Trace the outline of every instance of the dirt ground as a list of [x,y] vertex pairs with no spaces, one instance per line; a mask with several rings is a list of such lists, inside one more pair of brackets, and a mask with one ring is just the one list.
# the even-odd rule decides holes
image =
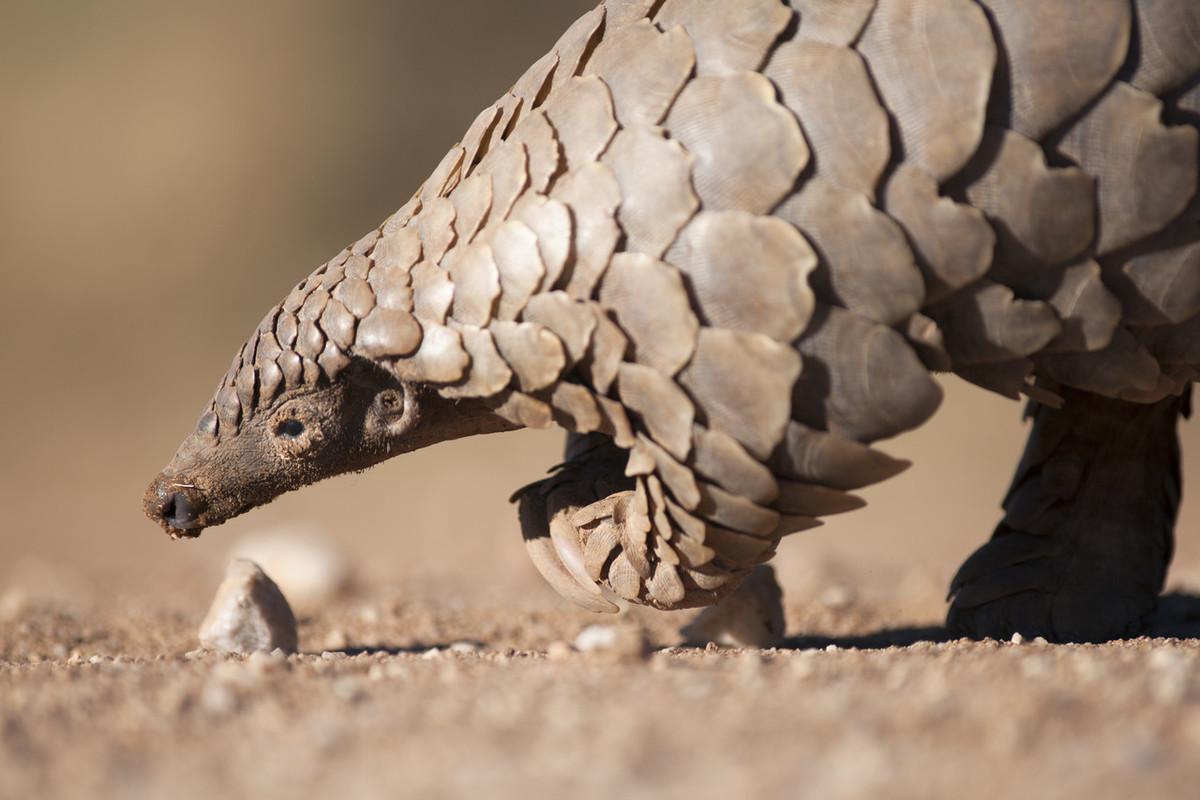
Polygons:
[[[272,0],[194,4],[135,0],[81,0],[71,3],[9,2],[0,31],[0,341],[6,345],[0,396],[0,797],[475,796],[670,797],[1197,797],[1200,760],[1200,496],[1185,497],[1167,603],[1151,638],[1090,648],[949,642],[940,630],[946,588],[958,564],[989,534],[1025,436],[1018,405],[950,380],[944,407],[927,427],[882,446],[915,467],[865,494],[869,507],[787,541],[776,561],[788,608],[788,648],[754,653],[674,650],[685,615],[636,613],[659,648],[646,663],[615,664],[582,655],[548,659],[596,618],[570,609],[545,586],[526,559],[507,494],[542,475],[560,456],[561,434],[533,431],[452,443],[297,493],[189,543],[173,543],[141,516],[141,493],[194,421],[245,336],[291,285],[403,204],[484,105],[499,96],[592,0]],[[196,655],[196,631],[234,546],[269,531],[332,541],[349,577],[349,590],[300,610],[301,655],[281,662]],[[1184,425],[1185,485],[1200,475],[1200,426]]]
[[[301,656],[240,659],[196,652],[196,614],[156,610],[148,598],[139,603],[37,604],[18,608],[10,596],[0,627],[0,797],[188,798],[269,796],[572,797],[1194,797],[1200,768],[1200,646],[1195,639],[1147,638],[1095,647],[950,641],[935,626],[890,629],[890,610],[829,590],[816,603],[789,606],[789,630],[805,632],[776,650],[744,651],[673,648],[681,615],[637,614],[659,648],[645,662],[611,663],[592,654],[546,654],[553,642],[569,641],[593,618],[546,597],[501,600],[465,587],[413,584],[401,590],[365,589],[301,620]],[[1166,602],[1156,633],[1193,636],[1200,628],[1200,600],[1178,595]]]

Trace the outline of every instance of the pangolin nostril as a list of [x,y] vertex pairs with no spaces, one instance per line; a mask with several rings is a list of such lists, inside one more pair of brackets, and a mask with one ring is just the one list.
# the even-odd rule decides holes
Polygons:
[[196,526],[198,515],[196,507],[184,493],[176,492],[168,497],[161,507],[161,516],[171,527],[186,530]]

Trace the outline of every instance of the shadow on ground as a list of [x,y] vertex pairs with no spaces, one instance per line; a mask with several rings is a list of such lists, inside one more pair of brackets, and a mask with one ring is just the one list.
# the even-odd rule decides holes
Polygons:
[[[885,649],[889,647],[906,647],[922,642],[939,643],[959,639],[952,631],[940,626],[924,627],[902,627],[849,636],[801,636],[788,638],[780,647],[787,649],[821,649],[832,645],[840,648],[867,649]],[[1150,619],[1144,634],[1151,637],[1186,639],[1200,638],[1200,595],[1181,593],[1170,593],[1160,598],[1158,607]]]

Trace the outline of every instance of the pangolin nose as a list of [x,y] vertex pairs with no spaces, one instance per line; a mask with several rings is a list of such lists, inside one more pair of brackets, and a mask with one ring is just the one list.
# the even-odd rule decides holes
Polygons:
[[159,509],[160,518],[170,527],[182,531],[194,530],[201,527],[199,519],[202,510],[198,501],[183,492],[177,491],[166,495]]

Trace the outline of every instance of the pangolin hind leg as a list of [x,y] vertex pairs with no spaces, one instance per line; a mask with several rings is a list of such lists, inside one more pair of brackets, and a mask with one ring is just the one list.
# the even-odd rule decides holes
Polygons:
[[1178,416],[1188,413],[1189,396],[1173,397],[1151,404],[1127,402],[1065,388],[1061,410],[1034,403],[1032,433],[1004,504],[1005,516],[990,540],[965,561],[952,581],[948,626],[960,633],[976,637],[1042,636],[1053,641],[1101,641],[1137,634],[1156,605],[1173,549],[1173,533],[1181,496],[1180,449],[1176,431]]
[[[774,554],[774,541],[763,541],[753,554],[722,555],[704,544],[705,530],[688,531],[690,515],[668,504],[655,479],[626,477],[630,453],[602,434],[571,434],[567,438],[566,461],[548,477],[521,489],[513,496],[518,502],[523,538],[535,567],[562,596],[595,612],[617,612],[617,598],[666,610],[713,605],[734,590],[754,567]],[[743,540],[756,541],[726,533],[726,546]]]

